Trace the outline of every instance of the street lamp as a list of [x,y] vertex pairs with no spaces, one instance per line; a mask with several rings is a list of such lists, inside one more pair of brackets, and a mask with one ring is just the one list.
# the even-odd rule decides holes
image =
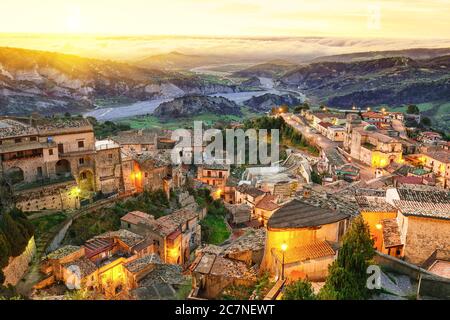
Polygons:
[[284,271],[285,257],[285,253],[287,249],[287,247],[288,247],[286,243],[284,243],[281,245],[282,257],[282,280],[284,280]]

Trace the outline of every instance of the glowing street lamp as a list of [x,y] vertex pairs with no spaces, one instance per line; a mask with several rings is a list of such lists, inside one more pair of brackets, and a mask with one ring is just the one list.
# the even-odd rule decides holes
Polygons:
[[371,108],[369,107],[368,106],[367,111],[371,111]]
[[376,227],[375,225],[376,229],[381,230],[382,229],[382,225],[380,224],[376,224]]
[[288,247],[286,243],[284,243],[281,245],[282,257],[282,280],[284,280],[284,271],[285,257],[285,253]]

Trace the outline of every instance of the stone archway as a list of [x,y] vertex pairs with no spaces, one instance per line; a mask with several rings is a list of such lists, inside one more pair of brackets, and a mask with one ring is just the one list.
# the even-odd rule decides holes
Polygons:
[[18,183],[23,182],[25,179],[23,170],[19,167],[12,167],[5,171],[5,176],[7,180],[10,184],[14,185]]
[[69,161],[65,159],[60,159],[62,160],[57,161],[55,165],[55,171],[58,176],[66,176],[70,174],[71,174],[71,166]]

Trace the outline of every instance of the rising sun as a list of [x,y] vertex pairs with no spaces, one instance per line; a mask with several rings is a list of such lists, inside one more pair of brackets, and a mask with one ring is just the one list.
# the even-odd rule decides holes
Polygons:
[[79,7],[73,6],[67,9],[66,24],[66,28],[68,32],[72,33],[76,33],[80,32],[82,28],[81,17],[81,12]]

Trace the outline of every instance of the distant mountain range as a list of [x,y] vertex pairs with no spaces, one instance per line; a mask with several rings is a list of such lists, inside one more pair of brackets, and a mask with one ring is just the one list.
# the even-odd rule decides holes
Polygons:
[[0,114],[25,114],[36,111],[45,114],[51,114],[57,112],[81,112],[94,108],[97,99],[112,100],[116,99],[143,100],[157,98],[177,97],[186,94],[202,94],[227,93],[239,91],[238,86],[229,86],[196,76],[147,68],[111,61],[83,58],[76,56],[50,52],[2,47],[0,51]]
[[206,65],[226,63],[227,59],[223,57],[211,55],[212,56],[193,55],[189,55],[174,51],[166,54],[162,54],[150,56],[136,62],[134,64],[141,67],[154,69],[153,68],[165,70],[188,70],[197,67]]
[[432,59],[441,56],[450,55],[450,48],[418,48],[414,49],[397,50],[383,51],[374,51],[353,53],[347,54],[324,56],[313,59],[310,63],[323,62],[354,62],[366,60],[372,60],[384,58],[395,57],[407,57],[415,60],[426,59]]
[[284,60],[273,60],[268,62],[260,64],[255,65],[245,69],[235,72],[234,72],[232,76],[245,78],[252,77],[260,77],[275,78],[281,76],[290,70],[291,70],[299,66],[298,65],[288,61]]
[[349,63],[335,62],[324,62],[307,65],[288,72],[278,80],[281,86],[302,91],[310,98],[318,102],[327,104],[332,107],[348,107],[354,104],[361,106],[385,104],[396,105],[411,103],[418,103],[450,99],[450,55],[424,60],[415,60],[405,57],[395,57]]

